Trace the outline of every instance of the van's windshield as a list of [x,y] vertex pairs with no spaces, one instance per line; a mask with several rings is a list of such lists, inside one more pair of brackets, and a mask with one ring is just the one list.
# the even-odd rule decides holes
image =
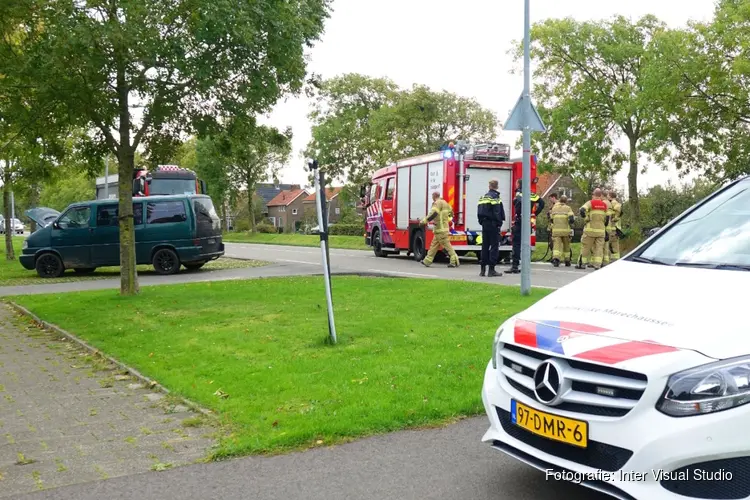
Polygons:
[[750,270],[750,177],[733,185],[708,201],[672,227],[659,233],[655,241],[632,260],[643,262],[682,266]]

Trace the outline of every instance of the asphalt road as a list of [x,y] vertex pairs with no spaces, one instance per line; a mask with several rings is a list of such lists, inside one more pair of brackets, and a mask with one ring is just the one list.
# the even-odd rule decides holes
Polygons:
[[547,481],[544,474],[510,459],[479,441],[486,428],[485,418],[474,418],[442,429],[421,431],[406,431],[364,439],[344,445],[273,457],[252,457],[216,463],[192,465],[158,473],[150,473],[70,486],[18,497],[29,500],[53,499],[58,500],[132,500],[237,499],[276,500],[281,498],[307,500],[392,500],[519,500],[523,499],[548,500],[572,499],[581,500],[603,500],[607,497],[571,484]]
[[[455,269],[448,268],[446,264],[437,262],[428,268],[421,265],[405,255],[382,258],[375,257],[371,251],[330,249],[332,271],[337,272],[362,272],[384,274],[406,277],[468,280],[510,285],[520,285],[520,274],[505,274],[501,277],[489,279],[478,277],[479,267],[476,259],[465,259],[460,267]],[[297,270],[310,269],[310,272],[320,272],[322,268],[320,248],[230,243],[226,243],[226,257],[246,258],[277,262],[283,264],[293,265]],[[532,286],[551,288],[559,288],[579,278],[589,271],[577,270],[572,267],[553,268],[550,263],[532,263]],[[503,271],[510,266],[498,266],[498,270]]]

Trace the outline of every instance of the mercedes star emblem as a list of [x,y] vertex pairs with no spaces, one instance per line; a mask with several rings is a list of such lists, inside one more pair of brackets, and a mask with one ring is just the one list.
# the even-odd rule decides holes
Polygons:
[[549,405],[555,403],[559,396],[561,391],[562,382],[560,370],[552,361],[546,361],[539,365],[534,374],[534,392],[538,400],[543,403]]

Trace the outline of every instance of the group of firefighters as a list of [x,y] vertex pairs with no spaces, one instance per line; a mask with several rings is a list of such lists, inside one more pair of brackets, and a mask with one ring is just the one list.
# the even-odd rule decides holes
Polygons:
[[[581,240],[581,253],[575,268],[580,269],[590,268],[597,269],[620,258],[619,241],[623,234],[621,227],[622,206],[612,189],[605,194],[598,188],[593,191],[593,197],[580,208],[579,215],[584,221],[584,228]],[[505,219],[505,213],[498,188],[498,180],[491,180],[487,193],[478,199],[477,216],[482,228],[481,238],[480,275],[490,277],[503,276],[495,268],[499,258],[500,229]],[[566,266],[571,266],[571,244],[575,214],[568,204],[568,197],[551,194],[552,208],[547,212],[552,241],[552,265],[558,268],[561,262]],[[440,193],[436,192],[432,194],[433,204],[427,216],[421,221],[422,225],[433,224],[434,237],[426,257],[420,262],[429,268],[441,246],[450,256],[450,267],[458,267],[459,259],[449,240],[450,225],[453,215],[452,207],[441,197]],[[517,181],[513,202],[512,245],[512,261],[507,273],[520,273],[520,259],[522,196],[521,182]],[[536,217],[544,211],[545,201],[535,193],[530,196],[532,225],[535,225]]]

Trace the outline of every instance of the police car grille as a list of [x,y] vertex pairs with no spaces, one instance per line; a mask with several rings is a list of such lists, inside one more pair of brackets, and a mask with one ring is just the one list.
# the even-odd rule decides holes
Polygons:
[[576,360],[553,356],[530,349],[510,344],[501,344],[498,348],[498,358],[501,362],[499,367],[504,378],[515,390],[535,400],[533,376],[536,369],[544,360],[557,359],[568,366],[565,376],[573,383],[571,389],[554,408],[568,412],[610,417],[620,417],[626,415],[636,406],[647,386],[647,379],[645,375],[638,373]]

